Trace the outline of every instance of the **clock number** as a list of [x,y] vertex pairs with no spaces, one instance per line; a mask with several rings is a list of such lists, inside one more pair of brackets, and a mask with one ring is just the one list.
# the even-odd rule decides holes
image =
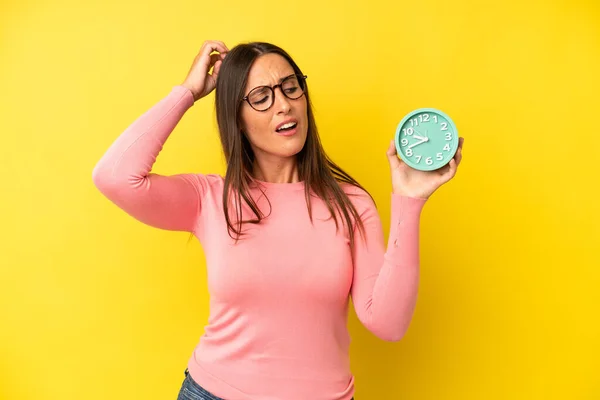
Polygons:
[[434,115],[433,118],[436,124],[438,123],[438,119],[436,115]]
[[427,157],[426,160],[426,164],[428,165],[432,165],[433,163],[433,161],[431,157]]
[[418,126],[418,120],[419,119],[415,118],[410,120],[411,124],[411,126]]
[[443,150],[450,151],[450,144],[446,144],[443,149]]
[[436,160],[443,160],[443,156],[441,152],[438,152],[436,156]]
[[411,149],[407,149],[406,151],[406,155],[410,157],[411,156],[413,155],[413,150]]
[[413,135],[414,132],[413,128],[404,128],[403,131],[405,135]]
[[445,140],[450,141],[448,140],[452,140],[452,136],[451,132],[447,132],[445,138]]
[[416,158],[416,162],[419,163],[422,157],[422,155],[417,155]]
[[442,122],[441,124],[442,126],[441,130],[443,131],[449,129],[447,128],[447,124],[446,122]]
[[428,122],[429,120],[429,115],[427,114],[423,114],[419,115],[419,118],[420,122]]
[[404,138],[402,139],[401,140],[401,145],[404,146],[408,145],[409,142],[408,139]]

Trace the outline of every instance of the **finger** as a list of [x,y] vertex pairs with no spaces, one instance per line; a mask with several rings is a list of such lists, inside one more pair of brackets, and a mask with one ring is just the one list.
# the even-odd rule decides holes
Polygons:
[[388,160],[395,165],[398,161],[397,151],[396,148],[394,140],[391,140],[387,150],[386,153]]
[[451,159],[446,170],[442,175],[442,179],[444,183],[448,181],[455,175],[457,167],[457,163],[455,159]]
[[206,41],[203,45],[203,49],[206,45],[206,48],[210,49],[209,54],[215,51],[222,53],[227,53],[229,50],[225,44],[222,41],[210,40]]
[[398,156],[397,157],[397,152],[394,140],[391,140],[390,144],[386,152],[386,156],[387,156],[390,167],[392,170],[398,167],[402,162]]
[[222,62],[223,61],[219,60],[215,62],[214,67],[212,74],[214,76],[218,76],[222,63]]
[[224,42],[220,41],[214,41],[217,43],[225,50],[220,52],[225,53],[229,52],[229,50],[227,46],[226,46]]
[[465,139],[461,137],[460,139],[459,137],[459,145],[456,153],[454,157],[453,157],[456,161],[456,166],[458,167],[462,159],[462,152],[464,140]]
[[200,67],[199,72],[203,75],[208,74],[212,66],[222,57],[220,54],[210,54],[216,47],[207,42],[203,46],[200,52],[197,57],[198,58],[197,63]]
[[396,155],[397,152],[396,149],[394,140],[392,139],[390,142],[390,143],[386,152],[387,155],[389,156]]
[[229,50],[228,48],[223,41],[217,40],[207,40],[206,43],[208,43],[219,48],[218,51],[221,52],[228,52]]
[[214,66],[217,62],[222,60],[222,58],[221,54],[212,54],[209,56],[210,60],[209,67],[210,67]]
[[456,163],[457,168],[462,159],[462,151],[459,149],[456,154],[454,158],[456,162]]
[[221,46],[211,42],[205,42],[202,47],[198,55],[202,63],[208,67],[210,67],[210,62],[211,56],[214,51],[219,52],[219,49]]

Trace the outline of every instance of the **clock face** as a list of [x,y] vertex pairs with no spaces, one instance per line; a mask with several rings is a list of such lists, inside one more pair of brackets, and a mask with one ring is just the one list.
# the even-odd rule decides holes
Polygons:
[[458,148],[458,134],[454,123],[447,115],[440,111],[432,108],[423,108],[411,112],[405,116],[397,127],[395,141],[396,149],[398,154],[406,164],[415,169],[429,171],[440,168],[448,163],[454,156]]

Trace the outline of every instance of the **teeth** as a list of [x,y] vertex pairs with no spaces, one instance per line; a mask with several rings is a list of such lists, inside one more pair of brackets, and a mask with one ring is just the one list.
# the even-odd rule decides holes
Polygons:
[[276,130],[278,131],[289,128],[293,127],[297,124],[294,122],[290,122],[292,123],[288,123],[283,125],[279,128]]

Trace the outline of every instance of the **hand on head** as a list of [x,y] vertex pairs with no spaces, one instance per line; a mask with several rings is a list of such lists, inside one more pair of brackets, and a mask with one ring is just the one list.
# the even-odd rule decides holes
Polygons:
[[[216,86],[216,82],[221,65],[229,50],[225,44],[221,41],[213,41],[209,40],[204,42],[199,52],[196,56],[185,80],[181,85],[191,90],[195,101],[209,94]],[[212,73],[209,72],[213,68]],[[214,54],[210,53],[217,52]]]

